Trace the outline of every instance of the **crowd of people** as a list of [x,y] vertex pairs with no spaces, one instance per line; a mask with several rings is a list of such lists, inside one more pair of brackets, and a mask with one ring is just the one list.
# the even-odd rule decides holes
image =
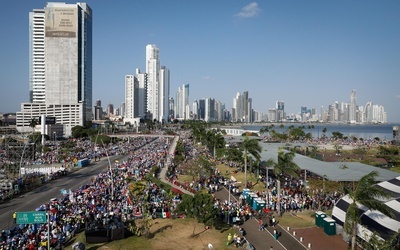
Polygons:
[[124,227],[125,222],[141,216],[145,213],[155,214],[160,213],[169,213],[176,205],[176,201],[179,197],[167,201],[165,191],[155,184],[147,180],[144,193],[136,197],[129,195],[129,180],[145,180],[146,176],[154,166],[162,167],[170,155],[168,150],[170,145],[167,138],[159,137],[138,137],[128,143],[119,144],[118,148],[126,148],[130,153],[128,159],[122,162],[112,162],[113,167],[108,171],[101,173],[92,179],[91,183],[82,186],[76,190],[71,190],[61,199],[53,199],[37,209],[50,212],[50,228],[45,224],[20,224],[11,229],[3,230],[0,236],[0,249],[47,249],[48,244],[54,249],[61,249],[64,243],[68,241],[71,237],[82,230],[90,231],[97,230],[110,230]]
[[[159,137],[138,137],[133,140],[106,145],[98,148],[92,147],[89,141],[76,141],[76,147],[85,149],[67,157],[68,161],[77,157],[94,159],[117,154],[131,154],[126,161],[113,163],[112,170],[101,173],[88,184],[74,191],[70,190],[64,198],[51,201],[43,205],[43,209],[51,212],[50,230],[46,224],[38,225],[19,225],[12,229],[2,231],[0,238],[0,249],[46,249],[48,240],[54,249],[60,249],[64,243],[79,231],[107,230],[125,227],[124,222],[140,217],[145,213],[152,214],[154,218],[160,214],[167,217],[174,211],[180,196],[168,200],[164,189],[147,180],[144,193],[135,198],[129,194],[130,186],[128,180],[142,181],[150,171],[152,167],[157,166],[161,169],[169,162],[168,178],[170,182],[193,193],[206,188],[211,195],[224,187],[236,198],[223,201],[216,199],[214,206],[219,209],[219,215],[221,220],[229,224],[240,225],[249,218],[265,213],[272,219],[269,212],[277,210],[277,178],[273,175],[261,176],[260,180],[266,184],[266,191],[258,192],[258,197],[265,201],[266,206],[261,212],[254,209],[252,205],[247,203],[246,198],[233,181],[223,174],[216,167],[211,167],[212,171],[207,175],[201,175],[190,182],[179,182],[179,175],[184,174],[184,169],[174,165],[172,161],[174,156],[169,153],[170,142],[167,138]],[[340,198],[340,194],[323,194],[319,192],[305,192],[303,181],[284,176],[280,197],[280,211],[285,212],[296,212],[309,209],[316,210],[322,207],[329,209]],[[180,137],[184,146],[185,163],[201,155],[210,161],[215,162],[208,149],[200,149],[194,145],[189,132],[181,132]],[[60,149],[55,145],[53,150],[43,155],[42,162],[51,162],[60,160],[56,156]],[[235,170],[238,163],[228,164]],[[242,238],[238,235],[236,243],[242,242]]]

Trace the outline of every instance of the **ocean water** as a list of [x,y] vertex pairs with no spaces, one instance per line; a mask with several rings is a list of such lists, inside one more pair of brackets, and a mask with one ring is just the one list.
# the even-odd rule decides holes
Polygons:
[[[322,131],[325,127],[327,129],[326,136],[331,137],[333,132],[339,132],[348,137],[354,137],[366,139],[372,139],[376,137],[380,138],[382,140],[393,140],[393,126],[400,126],[400,124],[301,124],[291,123],[289,124],[285,124],[284,128],[279,128],[280,124],[275,124],[274,130],[280,133],[285,132],[289,126],[294,125],[295,127],[304,126],[305,133],[311,133],[314,138],[322,137],[323,133]],[[256,125],[245,125],[241,128],[249,130],[259,130],[264,126]],[[309,125],[314,125],[314,129],[308,129]],[[269,124],[266,125],[269,126]]]

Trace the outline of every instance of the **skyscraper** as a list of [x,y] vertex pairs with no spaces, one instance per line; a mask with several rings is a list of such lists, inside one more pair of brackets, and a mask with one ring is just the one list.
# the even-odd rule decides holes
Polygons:
[[151,120],[156,119],[158,120],[160,116],[159,103],[160,99],[159,94],[159,86],[160,66],[159,49],[154,44],[150,44],[146,46],[146,62],[147,84],[147,112],[150,117],[146,117]]
[[20,132],[29,131],[29,124],[32,119],[37,119],[42,115],[56,117],[56,123],[63,125],[65,137],[71,134],[71,128],[78,125],[84,126],[87,121],[92,121],[92,9],[85,3],[70,4],[49,2],[44,9],[35,9],[29,15],[29,71],[30,103],[21,103],[21,112],[17,112],[17,128]]
[[285,116],[284,118],[284,102],[282,101],[276,101],[276,121],[280,121],[284,120]]
[[160,71],[159,96],[159,121],[168,121],[169,110],[169,106],[170,86],[170,73],[169,69],[164,66],[162,66]]
[[137,67],[136,72],[136,76],[138,80],[139,84],[138,95],[138,117],[143,119],[145,117],[147,109],[147,73],[141,73],[139,69]]
[[182,120],[189,119],[190,115],[189,100],[189,84],[185,84],[178,88],[178,91],[176,95],[176,109],[175,118],[182,119]]
[[356,123],[357,121],[357,112],[356,95],[356,91],[354,90],[352,90],[350,98],[349,113],[349,119],[350,123]]
[[139,97],[138,99],[139,93],[139,84],[138,80],[135,76],[131,75],[126,75],[125,78],[125,113],[124,118],[128,119],[132,119],[138,116],[138,105]]
[[234,122],[251,122],[252,120],[252,111],[253,113],[252,106],[252,100],[249,96],[248,91],[244,91],[242,95],[238,92],[237,93],[235,98],[233,98],[232,118]]

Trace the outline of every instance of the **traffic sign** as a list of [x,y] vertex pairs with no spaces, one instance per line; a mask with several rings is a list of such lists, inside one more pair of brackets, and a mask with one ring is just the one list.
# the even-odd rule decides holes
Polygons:
[[17,212],[16,224],[30,224],[47,223],[47,219],[46,212],[42,211],[36,211],[32,212]]

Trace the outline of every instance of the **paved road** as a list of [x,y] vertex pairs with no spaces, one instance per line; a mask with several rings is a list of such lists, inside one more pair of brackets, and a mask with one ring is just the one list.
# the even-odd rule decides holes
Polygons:
[[[29,192],[23,194],[11,200],[0,203],[0,230],[12,228],[15,225],[12,218],[12,213],[17,212],[33,211],[42,204],[48,203],[51,198],[60,198],[62,197],[60,189],[75,190],[82,186],[82,185],[90,183],[92,178],[102,172],[104,172],[109,164],[107,158],[103,158],[103,159],[79,170],[45,184]],[[109,158],[110,162],[114,162],[115,160],[122,161],[128,157],[128,155],[120,155],[118,156],[110,156]]]

